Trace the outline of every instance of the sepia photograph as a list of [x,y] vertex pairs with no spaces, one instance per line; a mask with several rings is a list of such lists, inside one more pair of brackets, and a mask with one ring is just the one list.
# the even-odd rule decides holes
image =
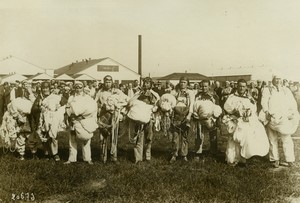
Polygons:
[[256,203],[300,203],[300,1],[266,0],[243,1],[239,0],[154,0],[150,1],[142,0],[0,0],[0,202],[73,203],[101,202],[106,203]]

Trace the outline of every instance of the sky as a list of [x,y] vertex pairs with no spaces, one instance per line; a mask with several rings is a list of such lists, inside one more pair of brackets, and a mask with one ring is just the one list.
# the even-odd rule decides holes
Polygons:
[[240,67],[260,67],[270,69],[300,80],[300,27],[300,0],[253,0],[249,1],[233,0],[150,0],[41,0],[29,0],[25,1],[3,0],[0,3],[0,60],[10,55],[16,56],[46,69],[55,69],[83,59],[90,58],[95,59],[109,57],[136,71],[138,67],[138,35],[142,35],[142,57],[143,75],[162,76],[175,72],[195,72],[207,75],[215,75],[221,70]]

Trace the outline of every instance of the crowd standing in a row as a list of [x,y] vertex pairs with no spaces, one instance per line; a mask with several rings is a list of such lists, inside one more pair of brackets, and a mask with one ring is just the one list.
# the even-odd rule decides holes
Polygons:
[[[1,122],[0,133],[5,148],[18,151],[20,160],[24,160],[25,146],[27,146],[33,158],[37,158],[36,153],[40,142],[42,142],[45,158],[60,161],[58,146],[57,133],[61,131],[69,131],[69,157],[65,164],[69,164],[77,161],[77,147],[81,144],[83,160],[93,165],[90,145],[92,136],[98,133],[100,140],[100,159],[104,164],[108,161],[117,162],[118,140],[120,130],[129,132],[129,141],[135,144],[133,148],[135,163],[145,160],[151,161],[151,147],[155,131],[163,131],[172,140],[172,151],[170,163],[175,162],[180,155],[184,161],[188,161],[189,145],[188,135],[195,135],[195,150],[194,159],[198,160],[202,157],[204,139],[209,139],[211,154],[217,154],[217,141],[220,134],[229,136],[226,151],[226,159],[227,163],[234,166],[240,163],[244,164],[251,156],[266,156],[269,152],[269,158],[275,167],[279,167],[279,164],[293,166],[295,161],[294,146],[291,136],[297,129],[299,122],[299,107],[295,101],[299,101],[300,93],[300,86],[291,84],[276,75],[269,83],[260,81],[250,82],[241,79],[236,82],[226,81],[223,88],[217,80],[213,84],[208,80],[204,80],[191,86],[188,78],[184,77],[180,78],[179,83],[175,86],[167,81],[164,87],[161,82],[155,83],[148,77],[144,79],[141,87],[137,80],[125,85],[121,84],[117,87],[113,82],[113,78],[109,75],[104,77],[103,84],[95,81],[89,82],[66,82],[54,80],[29,84],[27,81],[11,83],[5,83],[0,86],[0,118]],[[282,140],[285,161],[279,162],[278,138]],[[125,129],[120,129],[119,122],[129,122]]]

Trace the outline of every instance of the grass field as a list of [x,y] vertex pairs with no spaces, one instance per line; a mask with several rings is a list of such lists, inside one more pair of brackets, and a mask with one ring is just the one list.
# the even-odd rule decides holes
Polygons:
[[[13,202],[12,198],[20,198],[23,192],[23,201],[16,200],[16,202],[134,202],[232,202],[300,202],[300,175],[299,168],[290,168],[282,167],[278,169],[273,169],[268,162],[267,157],[260,158],[254,157],[248,161],[249,165],[247,168],[241,167],[230,167],[224,163],[224,154],[220,153],[216,159],[207,156],[200,162],[191,161],[187,163],[179,161],[173,164],[168,163],[171,143],[161,135],[156,135],[153,146],[153,159],[149,162],[143,162],[137,165],[133,164],[132,145],[128,144],[128,139],[125,135],[120,138],[119,153],[119,166],[108,162],[105,166],[99,162],[99,154],[98,139],[96,135],[92,141],[92,152],[94,165],[89,165],[81,161],[70,165],[63,165],[63,161],[67,160],[68,156],[68,146],[66,134],[59,134],[61,161],[57,163],[52,160],[48,161],[44,159],[19,161],[13,154],[0,155],[0,202]],[[295,140],[296,163],[300,165],[300,140]],[[300,137],[300,129],[296,134]]]

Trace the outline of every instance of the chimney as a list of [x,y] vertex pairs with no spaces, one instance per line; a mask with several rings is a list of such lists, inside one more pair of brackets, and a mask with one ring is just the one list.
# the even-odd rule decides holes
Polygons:
[[139,73],[142,77],[142,36],[140,35],[138,35],[138,75]]

